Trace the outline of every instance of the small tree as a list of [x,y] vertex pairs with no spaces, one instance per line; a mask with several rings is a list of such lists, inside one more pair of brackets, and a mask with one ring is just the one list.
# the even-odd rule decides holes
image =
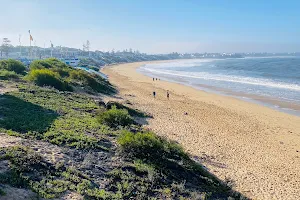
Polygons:
[[8,56],[9,51],[11,47],[10,41],[11,42],[8,38],[7,38],[3,38],[2,44],[1,47],[1,57],[3,56],[3,52],[6,56],[7,58]]

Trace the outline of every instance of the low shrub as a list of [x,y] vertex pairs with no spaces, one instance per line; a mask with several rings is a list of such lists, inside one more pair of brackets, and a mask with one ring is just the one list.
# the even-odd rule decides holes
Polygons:
[[127,167],[119,168],[115,169],[109,172],[108,174],[110,178],[109,187],[108,189],[111,191],[114,191],[115,195],[115,199],[159,199],[157,198],[150,198],[153,197],[155,192],[153,191],[158,191],[157,188],[160,187],[156,184],[156,180],[151,180],[152,177],[148,178],[149,174],[146,172],[139,173],[141,172],[135,173],[135,172],[132,167],[126,166]]
[[14,71],[0,70],[0,80],[4,80],[15,79],[19,78],[19,77]]
[[37,69],[41,69],[48,68],[46,69],[55,68],[59,68],[61,69],[66,68],[70,68],[70,67],[61,61],[57,59],[53,58],[50,58],[42,60],[37,60],[33,61],[30,65],[30,69],[32,70]]
[[124,131],[118,139],[118,143],[123,151],[125,153],[131,157],[142,159],[147,159],[151,161],[158,161],[166,159],[172,159],[179,160],[184,158],[188,158],[187,154],[183,150],[181,146],[174,142],[170,141],[158,136],[151,132],[141,133],[142,132],[134,133],[128,131]]
[[0,160],[8,160],[10,170],[5,173],[0,173],[0,184],[7,184],[21,188],[28,188],[34,191],[41,197],[48,199],[58,198],[67,191],[75,191],[90,199],[100,199],[105,191],[98,189],[97,185],[93,184],[86,175],[72,168],[65,167],[64,165],[56,166],[44,160],[39,154],[34,152],[33,150],[22,146],[16,147],[0,148]]
[[131,116],[144,117],[151,117],[151,116],[141,111],[134,109],[128,107],[120,103],[113,101],[109,101],[108,103],[107,101],[106,107],[107,109],[111,109],[114,106],[116,106],[117,109],[126,109]]
[[11,59],[6,59],[8,60],[4,60],[0,61],[0,70],[3,70],[12,71],[18,74],[24,74],[26,69],[25,65],[23,65],[23,63],[19,61]]
[[46,61],[44,60],[34,60],[30,65],[30,69],[33,70],[38,69],[42,69],[46,68],[48,69],[53,67]]
[[[53,58],[50,58],[42,60],[36,60],[31,63],[30,68],[30,74],[35,73],[34,70],[50,70],[51,72],[48,71],[43,71],[43,75],[47,72],[47,80],[50,79],[51,84],[47,81],[46,83],[43,81],[37,85],[47,85],[52,86],[60,90],[70,90],[70,87],[67,87],[67,82],[75,87],[78,86],[80,87],[79,90],[83,90],[88,93],[93,93],[97,92],[98,93],[110,94],[116,92],[115,88],[106,80],[99,76],[95,74],[91,74],[82,70],[74,69],[70,66],[67,65],[63,62],[57,59]],[[57,82],[65,82],[63,84]],[[58,78],[62,81],[58,81],[57,79]],[[35,77],[30,79],[36,79]],[[36,82],[40,82],[37,79]],[[64,85],[67,88],[63,88]],[[42,79],[46,79],[45,77]],[[52,77],[57,77],[55,78]]]
[[[201,165],[190,159],[188,155],[183,150],[181,146],[174,142],[170,141],[158,136],[151,132],[141,133],[143,132],[133,133],[125,130],[119,137],[117,141],[121,149],[120,149],[124,156],[129,160],[134,160],[135,171],[142,174],[146,173],[153,184],[156,184],[156,188],[159,188],[163,195],[165,195],[171,199],[178,199],[175,198],[178,194],[186,196],[190,200],[195,198],[189,198],[191,193],[191,189],[199,189],[203,192],[211,192],[215,195],[211,199],[218,199],[220,194],[225,196],[229,194],[230,188],[223,184],[216,178],[208,173]],[[190,189],[180,186],[172,187],[176,185],[175,184],[183,183],[186,185],[194,185]],[[155,175],[155,172],[159,172],[159,176]],[[151,191],[153,191],[152,187]]]
[[52,71],[59,74],[62,78],[66,78],[69,77],[70,73],[68,73],[72,70],[71,69],[63,68],[64,69],[58,68],[53,68]]
[[99,76],[91,74],[88,73],[82,70],[72,70],[70,73],[69,81],[72,82],[76,83],[84,87],[88,87],[92,89],[93,91],[103,93],[109,94],[115,92],[115,89],[110,85],[111,84]]
[[73,70],[70,74],[70,78],[73,80],[81,81],[83,83],[89,85],[91,82],[91,84],[95,82],[96,82],[96,80],[92,80],[94,79],[86,72],[82,70]]
[[120,126],[124,127],[129,125],[134,124],[134,122],[133,118],[129,115],[127,110],[123,109],[118,109],[115,106],[111,109],[106,111],[99,114],[98,117],[98,121],[103,124],[107,125],[113,128]]
[[149,164],[144,163],[142,160],[134,160],[133,166],[134,165],[136,171],[142,173],[152,174],[152,176],[156,173],[155,171],[155,167]]
[[6,148],[0,148],[0,160],[9,160],[10,162],[9,166],[11,170],[5,173],[0,173],[0,183],[4,184],[8,184],[13,186],[16,187],[27,187],[29,184],[28,176],[24,175],[37,170],[35,169],[39,169],[42,171],[48,170],[47,162],[43,162],[41,156],[32,151],[25,147],[17,146],[14,147]]
[[61,68],[61,69],[64,68],[72,68],[63,62],[55,58],[49,58],[44,60],[45,61],[51,65],[52,67]]
[[72,91],[72,88],[67,83],[60,79],[60,75],[48,69],[34,69],[36,70],[31,70],[27,77],[27,80],[31,81],[40,86],[50,86],[62,91]]
[[100,140],[95,137],[86,135],[87,134],[82,133],[78,133],[71,131],[65,130],[61,132],[58,132],[51,130],[43,134],[43,136],[44,140],[48,141],[53,144],[59,145],[63,145],[79,149],[99,149],[106,150],[105,148],[101,146],[99,141]]
[[38,154],[33,151],[28,149],[29,148],[19,146],[15,146],[15,147],[8,148],[5,153],[5,156],[1,159],[6,159],[10,160],[11,164],[10,166],[15,170],[18,172],[29,172],[35,170],[36,168],[40,168],[40,169],[44,168],[48,168],[47,163],[43,162],[42,159],[41,155]]

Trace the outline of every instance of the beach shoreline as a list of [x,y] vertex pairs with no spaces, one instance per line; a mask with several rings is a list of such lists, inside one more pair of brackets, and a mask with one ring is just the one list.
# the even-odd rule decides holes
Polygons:
[[[163,81],[154,81],[150,78],[135,71],[138,67],[149,62],[141,62],[105,67],[102,72],[108,75],[110,82],[119,88],[119,101],[129,101],[138,109],[152,114],[153,118],[146,120],[144,126],[153,130],[159,134],[180,143],[184,148],[188,152],[201,162],[209,171],[224,181],[230,181],[236,190],[251,198],[258,199],[298,199],[300,192],[300,165],[300,117],[295,116],[280,112],[266,107],[227,96],[223,96],[199,90],[185,85]],[[170,101],[165,97],[168,89],[170,93]],[[151,97],[154,90],[157,94],[157,98]]]
[[[165,81],[177,83],[185,85],[189,87],[192,87],[198,90],[205,91],[209,93],[213,93],[219,95],[228,96],[252,103],[254,103],[282,112],[298,116],[300,116],[300,101],[289,101],[272,96],[265,96],[246,92],[242,91],[236,91],[223,87],[219,86],[215,86],[204,83],[195,83],[188,80],[180,75],[176,76],[172,75],[172,76],[162,73],[157,73],[159,74],[152,73],[152,69],[148,71],[148,68],[144,69],[144,66],[136,68],[138,72],[151,78],[156,77],[160,79]],[[181,60],[185,62],[181,63],[185,66],[187,64],[192,64],[192,67],[195,61],[196,61],[199,66],[199,63],[210,63],[216,61],[225,60],[229,60],[227,59],[190,59],[186,60]],[[176,62],[172,61],[168,61],[159,63],[159,65],[168,65],[169,62],[171,67],[173,64],[178,62],[180,65],[180,60],[176,60]],[[152,63],[154,66],[158,63]],[[156,71],[155,67],[153,71]]]

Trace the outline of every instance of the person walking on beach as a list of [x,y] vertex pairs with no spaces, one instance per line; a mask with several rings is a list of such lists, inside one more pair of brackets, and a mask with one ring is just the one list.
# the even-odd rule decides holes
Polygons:
[[153,90],[153,96],[155,99],[156,94],[155,90],[154,92]]
[[167,91],[167,98],[169,101],[169,97],[170,95],[168,89]]
[[154,77],[153,80],[154,82]]

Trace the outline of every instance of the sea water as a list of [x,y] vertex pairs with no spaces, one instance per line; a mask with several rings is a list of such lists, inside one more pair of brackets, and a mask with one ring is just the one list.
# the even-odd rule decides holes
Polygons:
[[146,75],[157,78],[189,85],[196,88],[209,90],[250,100],[269,106],[276,109],[298,115],[300,115],[300,90],[300,57],[265,57],[263,58],[248,58],[226,59],[210,59],[180,60],[163,63],[147,64],[141,67],[137,70]]

